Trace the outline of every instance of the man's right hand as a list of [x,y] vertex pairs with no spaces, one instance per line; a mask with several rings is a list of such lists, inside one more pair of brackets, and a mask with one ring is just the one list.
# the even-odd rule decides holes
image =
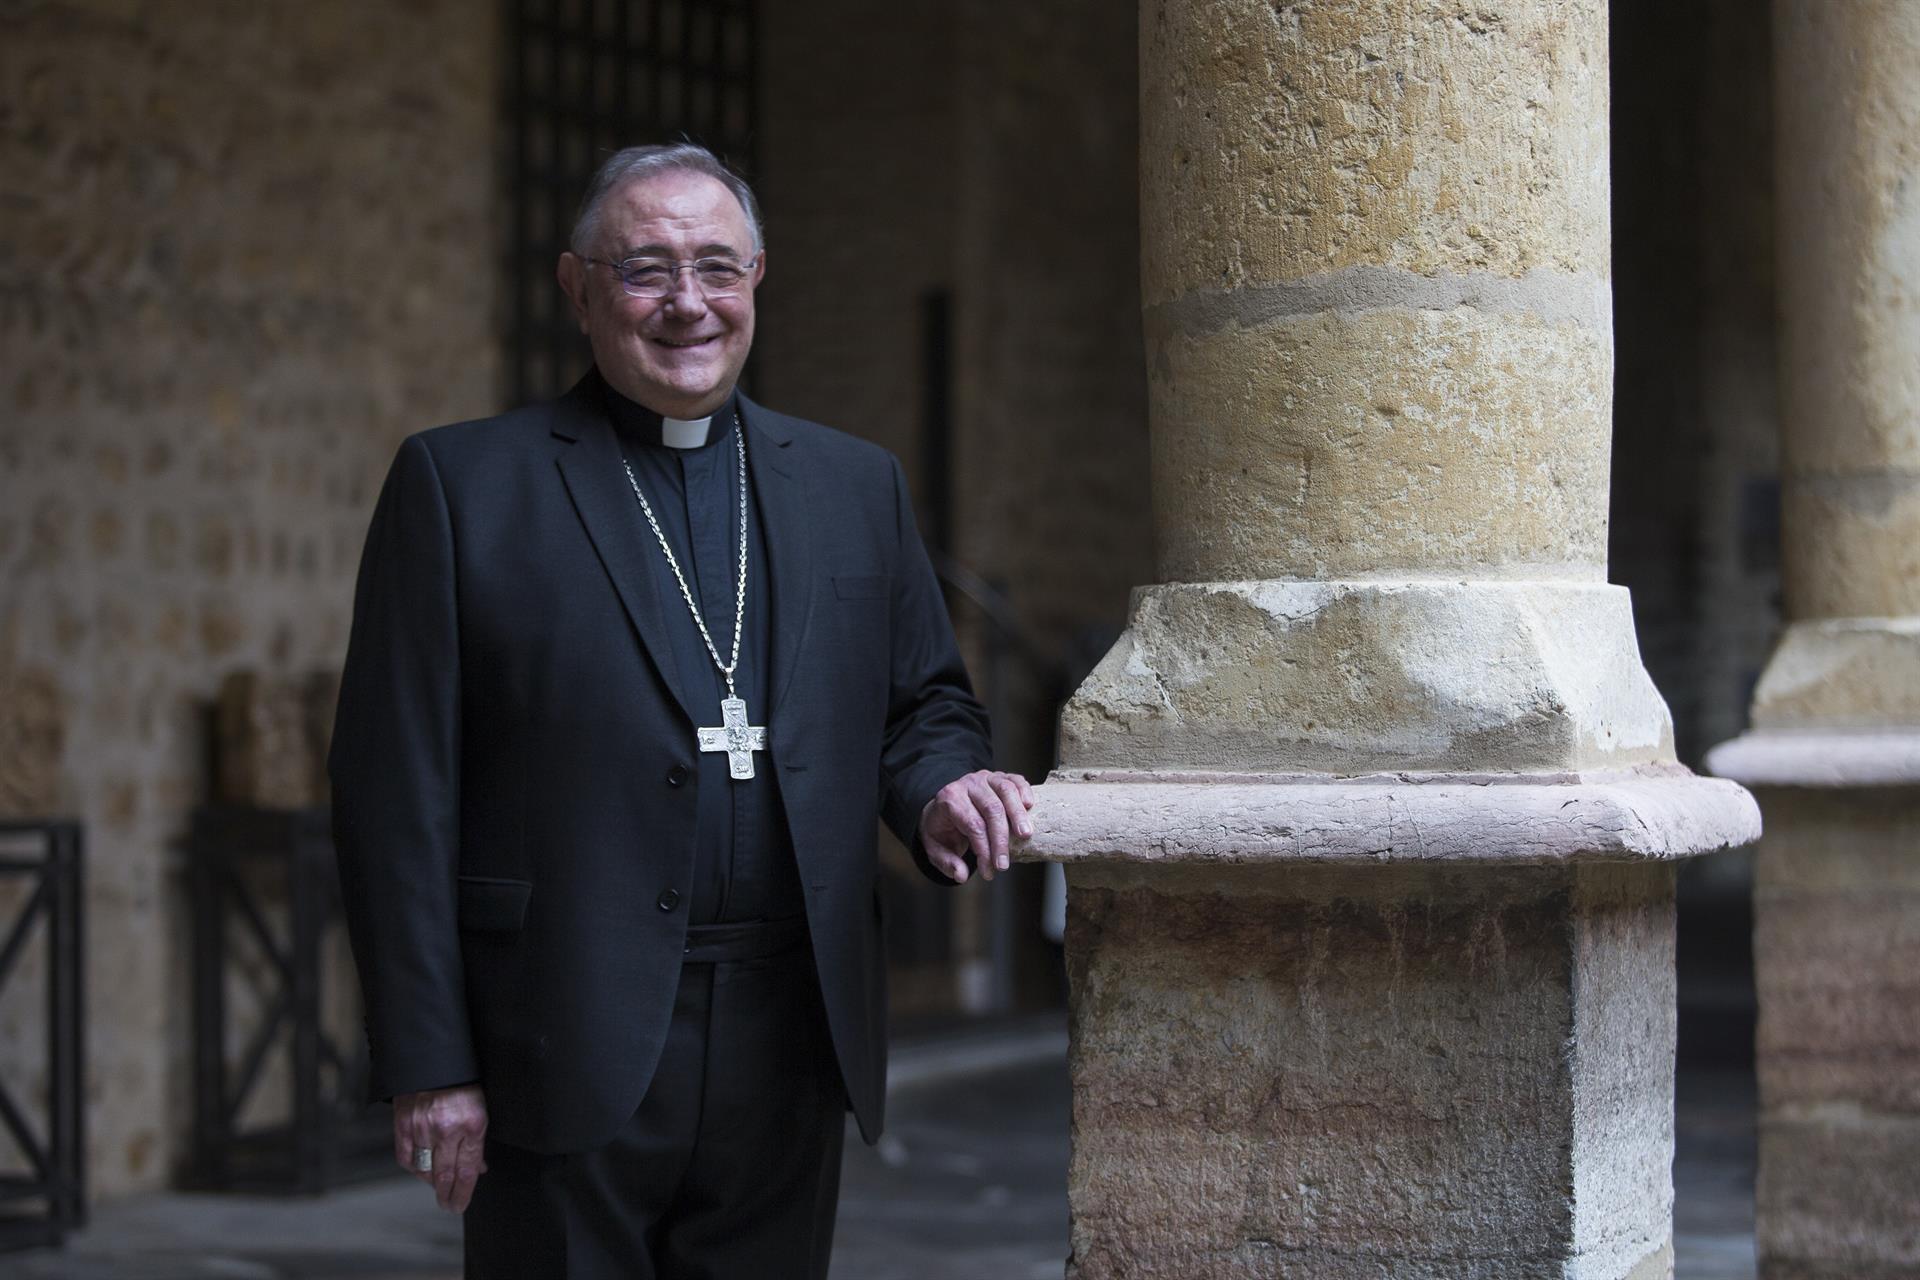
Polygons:
[[[393,1100],[395,1161],[433,1187],[441,1208],[457,1213],[465,1211],[479,1175],[487,1170],[482,1147],[488,1119],[484,1091],[479,1083],[398,1095]],[[431,1172],[417,1171],[412,1157],[417,1148],[430,1148],[433,1154]]]

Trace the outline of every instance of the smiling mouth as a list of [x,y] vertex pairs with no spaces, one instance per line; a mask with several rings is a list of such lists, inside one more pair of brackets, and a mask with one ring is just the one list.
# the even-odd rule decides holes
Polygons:
[[714,336],[691,340],[677,340],[665,338],[658,338],[654,341],[670,348],[679,349],[684,349],[706,345],[715,340]]

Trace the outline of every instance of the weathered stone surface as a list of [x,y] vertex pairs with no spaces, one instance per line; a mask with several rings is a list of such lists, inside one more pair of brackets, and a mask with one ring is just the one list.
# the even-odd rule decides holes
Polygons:
[[1823,0],[1780,0],[1775,9],[1778,228],[1784,445],[1785,581],[1789,614],[1795,618],[1920,616],[1920,380],[1913,374],[1920,343],[1920,185],[1915,185],[1913,139],[1920,134],[1920,8],[1894,0],[1835,5]]
[[1564,297],[1540,281],[1483,281],[1473,288],[1453,281],[1390,283],[1368,290],[1305,287],[1237,296],[1231,306],[1164,308],[1148,316],[1147,339],[1160,577],[1176,583],[1298,577],[1327,578],[1457,577],[1604,580],[1612,345],[1607,283],[1594,278]]
[[66,703],[54,672],[45,668],[16,666],[0,649],[0,815],[19,817],[50,817],[61,811],[60,780],[66,729]]
[[[1863,474],[1789,473],[1783,484],[1783,518],[1788,526],[1807,532],[1785,540],[1784,575],[1793,615],[1804,618],[1920,615],[1920,470],[1901,470],[1884,464]],[[1920,458],[1920,445],[1910,452]]]
[[1070,870],[1069,970],[1074,992],[1073,1276],[1312,1277],[1517,1277],[1666,1275],[1670,1204],[1672,957],[1670,868],[1403,868],[1361,877],[1339,869],[1266,865],[1167,877],[1157,869],[1078,865]]
[[1756,1190],[1756,1232],[1761,1280],[1909,1280],[1920,1272],[1920,1152],[1920,1122],[1829,1105],[1794,1115],[1767,1112],[1759,1120],[1759,1169]]
[[1761,1137],[1756,1219],[1762,1275],[1769,1279],[1910,1276],[1920,1269],[1920,980],[1920,789],[1911,776],[1903,784],[1766,787],[1759,792],[1769,827],[1755,862],[1755,966],[1760,1015],[1757,1040]]
[[[1920,786],[1866,790],[1764,790],[1769,828],[1755,862],[1755,971],[1759,999],[1758,1058],[1763,1116],[1796,1115],[1808,1126],[1824,1115],[1920,1126],[1920,855]],[[1920,1180],[1907,1188],[1920,1230]]]
[[1762,1117],[1756,1216],[1762,1277],[1884,1277],[1920,1274],[1920,993],[1920,681],[1920,352],[1920,187],[1914,183],[1914,137],[1920,133],[1920,7],[1894,0],[1777,0],[1774,9],[1785,577],[1788,626],[1753,697],[1753,731],[1715,750],[1714,768],[1760,785],[1769,830],[1755,863],[1755,945]]
[[1188,869],[1242,863],[1329,864],[1373,868],[1392,863],[1550,865],[1597,861],[1672,860],[1749,844],[1760,835],[1759,812],[1750,794],[1728,782],[1698,778],[1676,765],[1633,771],[1579,775],[1484,775],[1475,779],[1410,775],[1332,780],[1323,775],[1267,776],[1134,775],[1083,771],[1058,771],[1036,794],[1032,837],[1014,842],[1014,856],[1022,860],[1152,864],[1177,877]]
[[1158,0],[1141,6],[1141,172],[1144,293],[1148,306],[1194,292],[1299,278],[1352,266],[1390,266],[1419,276],[1478,271],[1517,277],[1535,269],[1603,277],[1609,269],[1606,16],[1601,1],[1484,0],[1469,6],[1423,0],[1267,3],[1263,0]]
[[[377,483],[401,434],[500,407],[494,144],[499,110],[496,10],[450,0],[289,5],[138,5],[119,0],[52,0],[5,7],[0,65],[7,101],[0,127],[0,348],[6,352],[0,456],[0,669],[30,678],[32,697],[0,696],[0,804],[71,812],[87,824],[87,1166],[91,1196],[161,1186],[178,1166],[191,1116],[187,957],[179,842],[190,806],[211,796],[201,715],[226,672],[243,666],[284,676],[340,662],[356,561]],[[0,1035],[0,1077],[33,1080],[33,1037]],[[9,983],[0,1010],[32,1026],[34,989]]]
[[1786,628],[1768,663],[1754,697],[1752,720],[1756,728],[1818,728],[1830,730],[1897,727],[1920,731],[1920,614],[1904,617],[1818,618],[1793,622]]
[[1534,770],[1612,767],[1672,758],[1670,717],[1639,661],[1627,593],[1618,587],[1570,583],[1428,582],[1270,582],[1166,585],[1138,590],[1127,632],[1075,694],[1062,714],[1060,758],[1067,767],[1359,773],[1380,770]]
[[1758,826],[1750,798],[1672,767],[1670,719],[1640,664],[1626,594],[1604,584],[1611,355],[1607,225],[1606,9],[1595,1],[1477,5],[1156,0],[1141,9],[1143,249],[1157,533],[1166,584],[1137,591],[1129,629],[1064,711],[1060,771],[1042,789],[1027,855],[1068,861],[1074,1069],[1073,1277],[1665,1277],[1671,1273],[1672,857],[1751,839]]
[[1905,786],[1920,784],[1920,728],[1891,728],[1879,730],[1802,728],[1794,729],[1760,729],[1718,746],[1707,754],[1709,771],[1751,787],[1786,787],[1809,788]]
[[266,678],[257,672],[231,672],[222,683],[217,704],[219,798],[228,804],[272,808],[300,808],[317,803],[314,781],[320,770],[315,759],[308,690],[302,681]]

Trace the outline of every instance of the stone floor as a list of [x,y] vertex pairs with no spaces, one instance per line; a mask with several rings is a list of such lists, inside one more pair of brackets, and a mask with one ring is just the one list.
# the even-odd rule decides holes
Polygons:
[[[1013,1031],[917,1045],[897,1055],[889,1137],[875,1150],[849,1140],[834,1270],[835,1280],[1057,1280],[1066,1248],[1067,1085],[1063,1057],[1064,1033],[1057,1024],[1031,1024]],[[424,1187],[399,1178],[338,1190],[318,1199],[296,1200],[172,1193],[110,1203],[63,1249],[0,1257],[0,1277],[73,1280],[448,1280],[458,1274],[459,1223],[436,1210]],[[1750,1078],[1723,1073],[1681,1076],[1676,1177],[1677,1280],[1752,1280],[1753,1101]]]

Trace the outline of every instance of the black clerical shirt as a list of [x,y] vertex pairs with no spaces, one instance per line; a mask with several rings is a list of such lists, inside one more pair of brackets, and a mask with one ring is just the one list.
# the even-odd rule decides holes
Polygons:
[[[763,528],[752,492],[756,461],[748,440],[748,494],[738,493],[737,396],[714,412],[705,444],[679,449],[664,444],[661,416],[606,387],[605,397],[625,455],[678,561],[722,661],[729,659],[734,630],[742,496],[747,499],[747,591],[735,690],[746,702],[750,724],[768,726],[768,748],[753,753],[754,778],[732,780],[725,752],[699,752],[690,732],[688,746],[697,761],[696,855],[688,906],[691,925],[785,918],[804,914],[804,899],[791,837],[777,790],[778,727],[769,725],[770,590]],[[699,726],[719,727],[726,680],[715,665],[636,500],[633,515],[658,560],[653,578],[675,663]]]

